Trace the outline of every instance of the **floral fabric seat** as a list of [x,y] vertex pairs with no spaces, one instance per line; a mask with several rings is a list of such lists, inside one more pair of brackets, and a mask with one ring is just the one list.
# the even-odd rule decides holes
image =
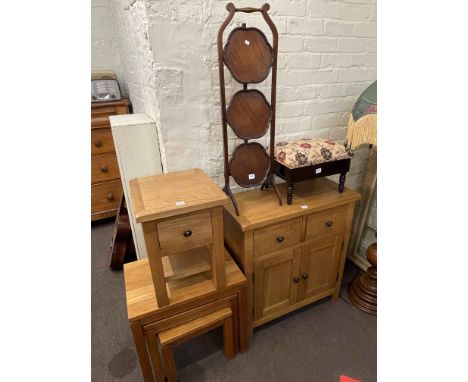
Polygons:
[[342,193],[344,190],[346,175],[350,168],[351,159],[353,155],[352,151],[340,144],[331,140],[321,139],[318,138],[314,139],[302,139],[278,143],[275,145],[273,167],[274,173],[287,182],[287,203],[292,205],[294,183],[307,180],[339,174],[338,192]]
[[325,162],[329,162],[346,159],[350,159],[353,155],[351,150],[336,142],[330,140],[314,138],[316,139],[302,139],[285,142],[281,142],[276,144],[274,152],[276,160],[285,166],[291,169],[320,164]]

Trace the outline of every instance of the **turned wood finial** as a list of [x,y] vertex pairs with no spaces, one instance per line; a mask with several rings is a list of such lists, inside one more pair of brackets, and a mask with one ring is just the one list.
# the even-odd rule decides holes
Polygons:
[[373,243],[368,247],[367,254],[367,258],[371,265],[367,270],[367,271],[357,276],[352,283],[349,289],[349,298],[352,303],[361,310],[372,315],[377,315],[377,243]]
[[367,251],[367,259],[372,266],[373,267],[377,267],[377,243],[374,243],[370,245]]

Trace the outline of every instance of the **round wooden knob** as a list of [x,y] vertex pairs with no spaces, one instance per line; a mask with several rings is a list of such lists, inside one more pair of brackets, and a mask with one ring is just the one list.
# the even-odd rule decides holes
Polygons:
[[333,222],[331,221],[326,221],[325,224],[327,227],[331,227],[333,224]]
[[101,147],[102,145],[102,144],[101,140],[96,140],[95,142],[94,140],[94,145],[97,147]]
[[192,231],[189,229],[185,229],[183,233],[184,236],[188,238],[189,237],[192,235]]
[[101,172],[106,173],[108,172],[108,167],[104,165],[103,164],[100,168]]
[[280,243],[284,241],[284,237],[280,235],[276,237],[276,240]]
[[298,283],[300,281],[299,277],[294,277],[293,280],[294,283]]
[[114,200],[114,198],[113,193],[112,195],[111,193],[107,195],[107,199],[110,201]]
[[304,280],[308,279],[308,273],[302,273],[302,277]]

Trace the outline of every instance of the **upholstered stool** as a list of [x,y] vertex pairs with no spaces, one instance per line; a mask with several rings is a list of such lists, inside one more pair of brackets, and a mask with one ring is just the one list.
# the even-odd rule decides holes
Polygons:
[[293,187],[295,182],[327,176],[336,174],[340,174],[338,191],[343,193],[346,175],[350,167],[350,160],[353,154],[350,150],[343,145],[331,140],[321,139],[316,138],[314,139],[302,139],[286,142],[281,142],[276,144],[274,152],[275,157],[274,164],[274,173],[286,181],[288,185],[287,194],[287,203],[292,204]]
[[229,308],[224,308],[210,314],[169,329],[158,334],[159,341],[164,361],[164,365],[168,382],[177,382],[177,374],[174,360],[172,347],[215,328],[223,325],[224,353],[225,359],[230,359],[234,357],[234,344],[233,323],[232,310]]

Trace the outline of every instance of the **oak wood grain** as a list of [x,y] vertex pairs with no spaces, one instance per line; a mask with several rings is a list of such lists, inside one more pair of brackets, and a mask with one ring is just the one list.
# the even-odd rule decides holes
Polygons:
[[216,206],[221,206],[228,203],[228,198],[209,177],[206,173],[199,169],[191,169],[189,170],[176,172],[165,174],[146,177],[130,180],[130,185],[131,197],[133,201],[136,219],[137,222],[142,222],[180,215]]
[[[239,225],[242,231],[250,230],[262,227],[296,217],[308,215],[313,212],[317,212],[334,207],[343,206],[360,199],[360,194],[347,188],[341,193],[337,193],[336,183],[328,179],[322,178],[314,180],[301,182],[296,185],[294,201],[292,205],[287,205],[279,206],[275,195],[273,191],[268,191],[254,190],[249,192],[237,193],[236,198],[240,208],[243,212],[240,216],[236,216],[234,209],[230,204],[225,207],[228,212]],[[286,195],[286,191],[287,185],[284,183],[277,186],[281,194]],[[307,208],[302,208],[302,206],[307,206]]]
[[166,249],[182,246],[194,242],[208,239],[212,237],[212,227],[210,211],[203,211],[205,212],[196,213],[173,219],[158,223],[157,225],[159,236],[160,249]]

